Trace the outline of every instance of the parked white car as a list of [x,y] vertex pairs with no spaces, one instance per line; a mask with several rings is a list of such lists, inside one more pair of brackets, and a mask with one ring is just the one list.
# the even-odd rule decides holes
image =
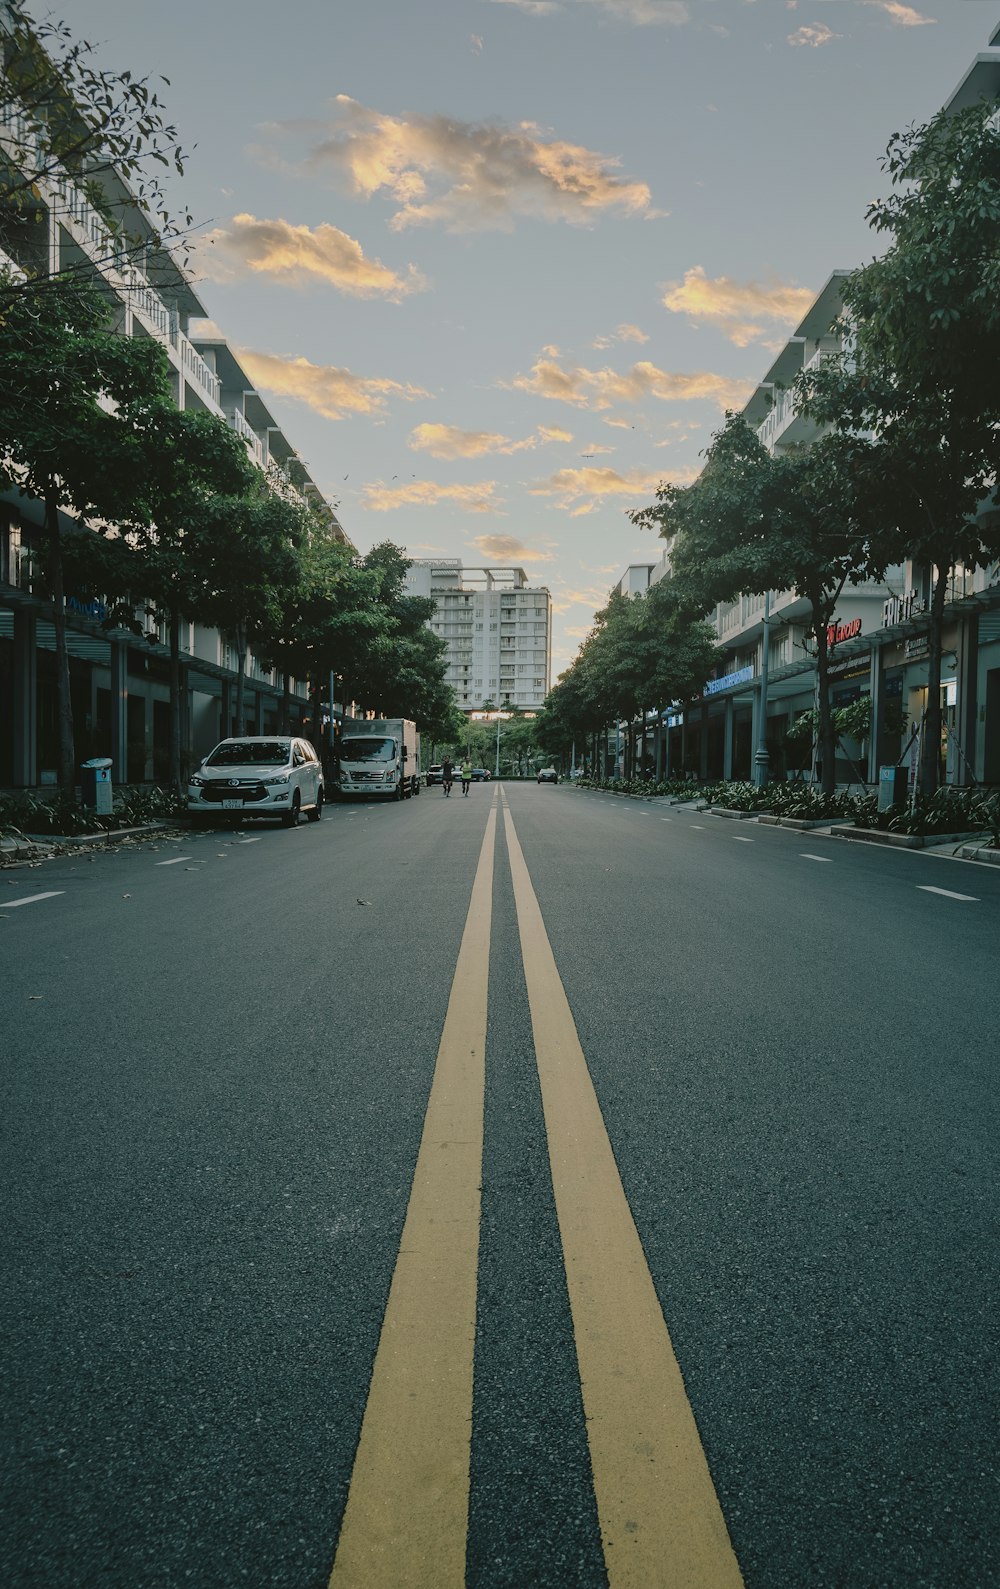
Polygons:
[[325,795],[322,767],[312,745],[307,740],[277,735],[227,738],[214,748],[189,781],[187,801],[189,815],[195,820],[211,816],[272,817],[293,828],[304,811],[312,822],[321,818]]

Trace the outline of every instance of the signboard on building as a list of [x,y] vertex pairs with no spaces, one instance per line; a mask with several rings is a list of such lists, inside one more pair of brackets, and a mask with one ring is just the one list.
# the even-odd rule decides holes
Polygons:
[[926,603],[920,593],[912,589],[899,596],[889,597],[883,606],[882,620],[884,628],[907,622],[926,611]]
[[827,642],[828,648],[833,648],[836,644],[856,638],[862,632],[862,618],[857,618],[841,623],[834,622],[827,626]]
[[711,696],[731,687],[739,686],[752,682],[754,675],[753,667],[748,665],[740,670],[706,682],[702,692],[704,696]]

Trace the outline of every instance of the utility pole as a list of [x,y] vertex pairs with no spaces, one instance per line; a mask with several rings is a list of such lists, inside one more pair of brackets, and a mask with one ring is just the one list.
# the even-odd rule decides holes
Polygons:
[[758,787],[764,787],[768,781],[769,769],[769,756],[766,740],[769,673],[769,626],[771,593],[768,589],[764,597],[762,652],[758,725],[758,742],[754,759],[754,784]]

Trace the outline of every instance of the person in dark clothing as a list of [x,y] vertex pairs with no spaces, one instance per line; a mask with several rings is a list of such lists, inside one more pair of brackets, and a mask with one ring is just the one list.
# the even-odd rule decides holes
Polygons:
[[450,758],[446,758],[442,765],[442,784],[445,797],[450,797],[453,780],[454,769],[453,764]]

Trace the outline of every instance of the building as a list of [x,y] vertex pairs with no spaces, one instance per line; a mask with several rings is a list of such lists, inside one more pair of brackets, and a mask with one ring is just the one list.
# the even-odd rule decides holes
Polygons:
[[428,625],[448,643],[446,681],[454,690],[457,707],[467,714],[482,710],[488,702],[496,707],[534,711],[540,708],[548,692],[551,669],[551,595],[546,587],[529,585],[524,569],[517,568],[465,568],[460,559],[417,559],[410,563],[406,592],[435,600],[436,610]]
[[[669,714],[662,729],[660,764],[668,772],[688,771],[703,777],[750,777],[761,732],[763,646],[769,645],[765,735],[774,774],[808,773],[785,737],[795,718],[815,704],[816,668],[807,648],[807,604],[788,591],[743,596],[710,614],[725,658],[716,678],[707,681],[701,700],[686,712]],[[927,616],[934,570],[911,559],[887,572],[885,583],[846,587],[831,626],[831,704],[836,708],[866,695],[872,703],[872,730],[865,744],[847,742],[837,760],[838,782],[876,782],[880,765],[906,763],[915,779],[919,749],[918,729],[926,709],[928,685]],[[1000,785],[1000,561],[982,569],[954,568],[944,614],[941,766],[943,783]],[[834,327],[841,307],[840,286],[846,272],[836,270],[756,388],[742,413],[771,452],[810,442],[817,430],[798,411],[790,386],[797,373],[839,346]],[[983,99],[1000,101],[1000,26],[944,107],[956,112]],[[642,569],[629,568],[617,588],[635,593]],[[670,572],[669,545],[650,577],[651,584]]]
[[[293,444],[223,338],[206,319],[206,308],[187,274],[169,251],[157,247],[151,222],[119,173],[103,169],[88,176],[88,192],[49,160],[37,171],[31,126],[10,107],[0,125],[0,153],[15,169],[36,171],[32,223],[29,228],[0,213],[0,268],[14,274],[70,267],[91,271],[111,304],[117,329],[124,336],[156,338],[170,359],[173,396],[179,408],[205,410],[224,419],[243,439],[252,458],[283,489],[320,506],[331,534],[347,543],[348,537],[297,457]],[[169,648],[165,621],[139,599],[133,612],[143,638],[124,627],[108,629],[105,605],[68,590],[66,597],[70,678],[78,761],[97,754],[112,756],[116,784],[168,777]],[[11,492],[0,498],[0,786],[30,788],[56,783],[57,754],[55,644],[51,602],[41,593],[34,554],[43,521],[41,506]],[[288,698],[281,677],[248,658],[245,721],[234,722],[236,654],[225,636],[198,623],[182,623],[182,713],[188,741],[197,755],[231,732],[273,732],[289,703],[294,718],[306,716],[306,689],[292,679]],[[124,217],[129,234],[151,238],[143,254],[117,246],[101,211],[94,184],[104,191],[108,211]]]

